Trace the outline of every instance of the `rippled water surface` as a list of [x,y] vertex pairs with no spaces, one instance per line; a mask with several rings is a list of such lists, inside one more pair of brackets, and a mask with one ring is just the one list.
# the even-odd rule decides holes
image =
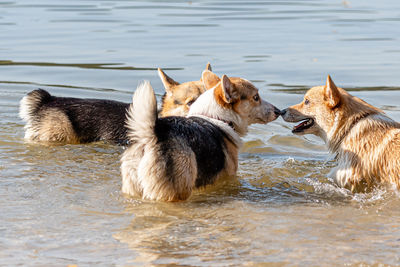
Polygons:
[[97,266],[185,265],[190,266],[269,265],[371,265],[381,263],[395,265],[400,262],[400,199],[398,193],[387,189],[377,189],[367,194],[352,194],[336,186],[326,177],[334,163],[320,140],[311,136],[299,137],[292,136],[289,125],[280,119],[267,125],[252,125],[241,153],[237,179],[218,183],[194,194],[188,201],[177,203],[160,203],[127,198],[120,194],[121,183],[119,161],[123,147],[100,143],[85,145],[46,146],[23,143],[23,123],[18,117],[18,101],[29,91],[41,87],[58,96],[105,98],[128,102],[138,82],[145,79],[150,80],[160,97],[163,93],[163,87],[156,73],[157,66],[179,82],[198,80],[208,60],[216,73],[247,78],[259,88],[262,96],[280,108],[299,102],[308,87],[323,84],[327,74],[331,74],[337,84],[385,111],[393,118],[400,121],[400,2],[395,0],[379,1],[364,0],[334,1],[310,0],[282,1],[130,1],[84,0],[56,1],[0,0],[0,265],[49,266]]

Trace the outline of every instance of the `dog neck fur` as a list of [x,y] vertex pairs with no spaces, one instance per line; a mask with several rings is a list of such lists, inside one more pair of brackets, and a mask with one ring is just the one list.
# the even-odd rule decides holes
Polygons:
[[189,116],[201,116],[209,118],[223,122],[226,125],[231,129],[233,129],[225,122],[232,122],[234,130],[239,136],[243,136],[247,133],[248,129],[248,125],[246,121],[242,119],[240,115],[230,108],[224,107],[219,104],[215,98],[215,91],[218,85],[208,90],[201,95],[192,105],[189,111]]
[[[327,132],[324,139],[328,146],[330,151],[334,153],[338,151],[342,144],[351,134],[359,125],[363,125],[363,122],[367,121],[367,122],[371,119],[379,121],[379,122],[391,124],[395,122],[385,115],[382,111],[377,108],[372,106],[367,103],[356,97],[352,96],[342,89],[341,90],[341,101],[340,105],[335,113],[335,117],[334,124],[331,128],[331,130]],[[378,117],[374,117],[373,115],[378,115]]]

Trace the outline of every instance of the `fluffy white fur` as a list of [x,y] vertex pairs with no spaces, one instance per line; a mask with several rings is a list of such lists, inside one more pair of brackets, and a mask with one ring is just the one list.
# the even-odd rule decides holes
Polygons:
[[31,115],[33,111],[36,107],[36,103],[40,101],[40,97],[38,95],[34,94],[35,95],[27,95],[22,98],[20,102],[19,109],[19,114],[20,118],[26,122],[26,125],[24,126],[25,132],[25,139],[28,140],[33,139],[33,135],[34,136],[36,131],[34,131],[32,123],[32,117]]
[[239,115],[231,109],[227,109],[220,106],[216,101],[214,97],[214,93],[215,87],[208,90],[202,94],[200,96],[192,105],[189,111],[188,116],[200,115],[208,118],[212,118],[216,120],[231,121],[235,126],[235,130],[242,136],[246,134],[248,125]]
[[[132,103],[127,116],[128,135],[133,144],[125,151],[121,159],[122,185],[122,192],[131,195],[140,195],[144,198],[158,200],[165,200],[170,201],[182,198],[186,198],[191,194],[197,175],[196,161],[195,156],[191,150],[186,147],[182,147],[181,152],[176,158],[176,162],[180,162],[176,169],[177,172],[181,178],[178,183],[171,183],[166,177],[165,171],[166,166],[159,148],[155,134],[154,129],[157,117],[157,104],[155,95],[150,83],[146,81],[138,87],[133,97]],[[181,144],[175,144],[178,145],[185,146]]]
[[145,81],[138,86],[133,96],[131,104],[127,114],[127,126],[129,130],[128,135],[132,141],[139,142],[151,142],[154,138],[154,130],[155,122],[157,118],[157,102],[155,94],[153,89],[149,81]]

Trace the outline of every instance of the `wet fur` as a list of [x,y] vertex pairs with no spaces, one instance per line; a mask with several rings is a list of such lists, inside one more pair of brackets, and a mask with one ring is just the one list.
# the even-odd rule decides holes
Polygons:
[[321,137],[327,144],[331,152],[337,154],[338,165],[331,174],[338,185],[349,189],[355,192],[368,191],[378,184],[391,184],[399,188],[400,184],[400,124],[392,120],[381,111],[358,98],[351,95],[341,88],[337,88],[329,76],[326,85],[312,88],[306,93],[305,98],[309,101],[307,105],[303,102],[287,109],[283,117],[287,121],[295,122],[308,117],[314,118],[316,125],[308,129],[303,133],[311,133]]
[[[154,92],[149,83],[139,86],[133,97],[133,102],[128,113],[127,127],[131,145],[125,150],[121,159],[122,187],[122,192],[126,194],[154,200],[177,201],[189,198],[193,190],[213,183],[221,177],[234,175],[237,170],[238,150],[241,144],[240,135],[248,130],[245,120],[250,124],[252,113],[244,110],[245,115],[238,115],[230,108],[221,108],[214,99],[214,90],[222,85],[220,81],[216,80],[217,84],[208,84],[208,75],[216,75],[206,71],[202,77],[206,90],[193,104],[189,112],[189,117],[171,117],[159,118],[155,112],[156,102]],[[259,105],[252,108],[257,110],[264,123],[277,118],[274,107],[268,103],[260,101]],[[238,132],[234,125],[242,127]],[[233,121],[232,128],[228,122]],[[243,103],[250,100],[242,99]],[[242,91],[247,90],[239,86]]]
[[96,99],[84,99],[52,96],[46,90],[38,89],[29,93],[21,100],[20,107],[20,117],[26,122],[25,129],[25,139],[30,141],[47,142],[72,143],[84,143],[105,140],[120,143],[126,142],[126,129],[124,125],[126,114],[129,104],[116,101]]
[[[46,143],[68,143],[72,144],[93,142],[98,141],[106,141],[124,145],[128,142],[127,135],[127,130],[125,126],[126,115],[130,104],[116,101],[97,99],[84,99],[52,96],[46,90],[38,89],[27,94],[20,102],[20,117],[26,122],[25,129],[25,140],[30,141]],[[202,82],[198,81],[188,82],[180,84],[169,77],[159,68],[159,75],[167,91],[162,98],[161,116],[169,116],[174,115],[183,116],[187,114],[190,104],[205,90]],[[211,69],[210,64],[207,64],[206,69]]]

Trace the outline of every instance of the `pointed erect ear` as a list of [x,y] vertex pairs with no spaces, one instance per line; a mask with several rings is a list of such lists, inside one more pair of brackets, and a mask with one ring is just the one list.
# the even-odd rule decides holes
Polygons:
[[161,68],[158,68],[158,73],[161,80],[165,88],[165,90],[169,93],[171,93],[174,86],[179,85],[179,83],[175,81],[164,73]]
[[212,72],[208,70],[204,70],[202,74],[202,79],[204,86],[206,90],[210,89],[216,86],[220,80],[220,79],[217,75]]
[[230,80],[226,75],[223,75],[221,79],[221,84],[224,100],[227,103],[231,103],[237,100],[238,98],[238,94],[236,90]]
[[340,98],[340,93],[338,89],[334,83],[329,75],[328,75],[324,92],[324,99],[329,107],[332,108],[336,107],[340,102],[341,96]]
[[206,70],[212,71],[211,64],[208,62],[205,69]]

